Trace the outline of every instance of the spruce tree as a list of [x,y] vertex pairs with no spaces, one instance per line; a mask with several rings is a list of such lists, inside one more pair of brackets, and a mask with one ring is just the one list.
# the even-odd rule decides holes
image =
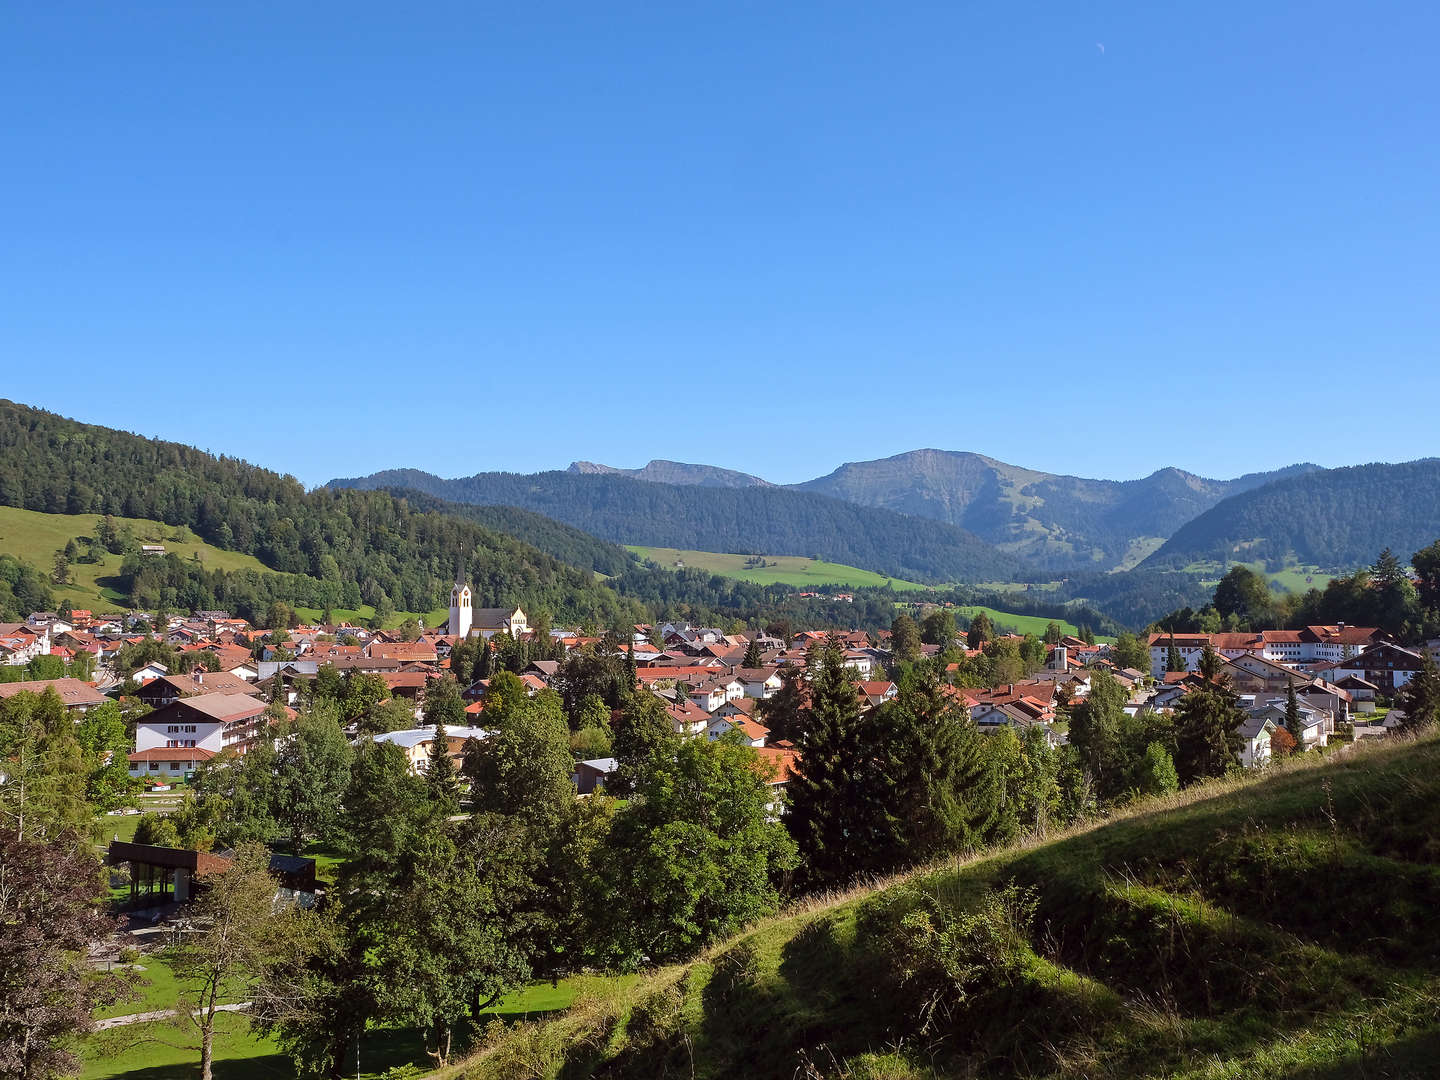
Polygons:
[[859,870],[870,842],[873,828],[872,807],[862,805],[863,773],[872,757],[863,735],[857,690],[844,663],[844,651],[830,638],[820,649],[812,685],[808,722],[795,739],[800,758],[788,789],[791,806],[785,822],[802,855],[800,874],[803,887],[812,888],[840,884]]
[[455,813],[459,807],[459,780],[457,771],[449,750],[449,737],[443,723],[437,723],[429,751],[425,779],[433,801],[447,813]]
[[638,667],[634,652],[634,646],[633,641],[626,653],[626,663],[625,667],[627,680],[621,700],[626,699],[636,691],[638,684]]
[[1423,654],[1421,669],[1395,694],[1395,708],[1404,712],[1400,730],[1412,731],[1427,727],[1440,720],[1440,672],[1433,657],[1428,652]]
[[1188,667],[1182,655],[1175,642],[1174,634],[1172,633],[1169,639],[1165,669],[1167,673],[1175,673],[1188,671]]
[[1296,753],[1304,750],[1303,736],[1304,726],[1295,689],[1293,682],[1287,682],[1287,700],[1285,713],[1284,726],[1287,732],[1294,738],[1296,745]]
[[804,729],[808,726],[809,712],[809,691],[805,681],[806,669],[799,665],[787,665],[780,668],[778,672],[782,684],[780,690],[771,696],[758,702],[756,708],[757,719],[769,728],[769,742],[774,743],[786,740],[796,742]]
[[757,638],[752,638],[749,642],[741,665],[746,668],[758,668],[762,662],[762,657],[761,652]]
[[1191,692],[1182,699],[1175,709],[1176,754],[1175,765],[1182,783],[1189,784],[1205,778],[1221,776],[1237,764],[1242,741],[1239,730],[1247,716],[1227,686],[1213,683],[1205,689]]

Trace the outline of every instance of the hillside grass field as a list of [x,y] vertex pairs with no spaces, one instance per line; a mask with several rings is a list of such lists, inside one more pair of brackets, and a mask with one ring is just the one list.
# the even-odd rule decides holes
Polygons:
[[451,1080],[518,1078],[832,1078],[908,1080],[931,1077],[1182,1078],[1189,1080],[1370,1080],[1433,1077],[1440,1057],[1440,940],[1433,916],[1440,902],[1440,741],[1433,735],[1287,761],[1266,774],[1230,778],[1139,803],[1104,822],[978,857],[966,857],[798,907],[713,948],[692,963],[661,969],[629,987],[603,986],[559,1017],[521,1027],[438,1076]]
[[1052,619],[1042,616],[1016,614],[985,606],[954,606],[954,614],[971,620],[983,611],[995,625],[1001,629],[1010,628],[1022,634],[1032,634],[1042,637],[1052,620],[1056,622],[1066,634],[1079,636],[1079,629],[1075,624],[1063,619]]
[[[99,515],[49,514],[0,505],[0,553],[10,554],[38,569],[49,581],[56,549],[63,549],[70,540],[93,535]],[[117,524],[128,527],[141,543],[156,543],[188,560],[197,555],[207,569],[268,571],[264,564],[252,556],[220,549],[195,538],[187,529],[187,539],[177,541],[178,529],[153,520],[116,517]],[[124,597],[106,581],[118,572],[124,556],[107,553],[100,563],[71,563],[71,584],[52,586],[57,604],[68,600],[70,607],[109,612],[124,609]]]
[[[13,555],[36,568],[51,582],[54,552],[63,549],[70,540],[91,536],[100,515],[49,514],[0,505],[0,553]],[[254,556],[226,550],[205,543],[186,530],[186,539],[177,540],[179,529],[150,519],[115,517],[116,525],[128,527],[140,543],[164,544],[167,553],[173,552],[188,560],[197,555],[206,568],[211,570],[273,572]],[[63,586],[50,583],[57,605],[67,601],[72,608],[103,612],[125,611],[125,598],[111,583],[123,561],[122,555],[106,553],[100,563],[71,563],[71,582]],[[397,612],[386,624],[393,627],[411,616],[419,617],[428,628],[448,618],[448,608],[423,613]],[[375,610],[367,604],[358,609],[332,610],[332,617],[339,621],[370,622]],[[296,608],[301,619],[318,620],[323,613],[319,609]]]
[[1264,561],[1241,562],[1237,560],[1223,565],[1215,562],[1191,563],[1182,572],[1204,574],[1201,584],[1207,588],[1213,588],[1228,569],[1235,565],[1243,565],[1267,578],[1275,586],[1289,593],[1303,593],[1312,588],[1323,590],[1337,575],[1326,573],[1314,566],[1293,565],[1277,572],[1267,572]]
[[855,567],[798,556],[764,555],[765,567],[747,567],[745,562],[757,556],[657,547],[627,545],[627,549],[642,558],[653,560],[664,569],[676,569],[677,560],[686,567],[763,585],[781,584],[803,589],[826,585],[838,585],[852,588],[889,586],[898,591],[925,590],[929,587],[920,583],[894,578]]

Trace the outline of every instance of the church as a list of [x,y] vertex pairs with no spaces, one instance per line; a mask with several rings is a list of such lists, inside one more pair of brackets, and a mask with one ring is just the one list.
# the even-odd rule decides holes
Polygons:
[[478,635],[488,639],[497,633],[504,632],[517,640],[529,631],[528,620],[522,609],[488,608],[473,609],[472,604],[472,592],[468,585],[458,581],[452,589],[447,633],[462,638]]

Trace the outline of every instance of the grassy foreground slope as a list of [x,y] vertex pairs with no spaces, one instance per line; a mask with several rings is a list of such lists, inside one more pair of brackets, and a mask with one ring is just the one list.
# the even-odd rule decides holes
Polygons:
[[446,1075],[476,1080],[517,1077],[1000,1077],[1391,1078],[1433,1076],[1440,1047],[1440,743],[1433,737],[1299,762],[1265,777],[1207,785],[1055,839],[936,868],[768,921],[686,966],[664,969],[632,987],[578,1003],[564,1016],[508,1033]]

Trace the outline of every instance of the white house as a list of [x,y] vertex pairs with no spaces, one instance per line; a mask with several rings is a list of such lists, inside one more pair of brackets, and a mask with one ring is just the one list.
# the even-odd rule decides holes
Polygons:
[[769,733],[765,726],[743,715],[713,718],[705,731],[706,738],[713,742],[733,731],[739,733],[744,741],[752,747],[764,747]]
[[[1308,704],[1303,697],[1296,697],[1302,728],[1300,743],[1302,750],[1328,745],[1328,738],[1333,728],[1333,720],[1329,713]],[[1253,719],[1267,718],[1274,727],[1284,727],[1287,704],[1286,699],[1271,699],[1263,703],[1258,703],[1248,706],[1247,713]],[[1247,698],[1241,697],[1242,704],[1246,702]]]
[[1239,756],[1240,764],[1246,768],[1261,768],[1271,760],[1271,736],[1275,728],[1275,723],[1268,716],[1251,714],[1238,729],[1243,741]]
[[784,686],[776,668],[737,668],[733,677],[741,682],[744,696],[763,700],[771,697]]
[[[426,771],[436,732],[433,726],[395,731],[373,736],[373,741],[377,743],[391,743],[398,746],[404,752],[411,771],[415,773],[422,773]],[[465,742],[470,738],[487,739],[492,733],[488,730],[477,727],[458,727],[446,728],[447,751],[452,760],[459,764]]]
[[51,634],[49,626],[39,631],[28,627],[23,623],[0,624],[0,663],[15,665],[25,664],[35,657],[41,655],[49,655],[51,647]]
[[179,699],[140,718],[136,726],[136,749],[129,757],[131,774],[136,776],[161,773],[182,774],[193,770],[197,763],[228,749],[243,753],[260,736],[268,703],[246,695],[214,693]]

